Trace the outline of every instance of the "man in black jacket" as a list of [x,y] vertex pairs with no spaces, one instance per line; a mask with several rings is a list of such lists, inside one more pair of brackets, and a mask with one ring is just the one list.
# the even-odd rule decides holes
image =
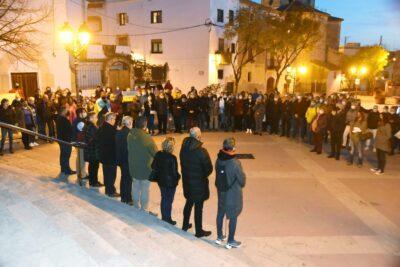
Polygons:
[[184,139],[180,153],[182,176],[184,195],[186,199],[186,203],[184,209],[184,217],[182,229],[186,231],[192,226],[189,222],[192,209],[195,205],[195,219],[196,237],[200,238],[211,235],[211,232],[203,230],[202,223],[203,203],[208,199],[210,194],[208,177],[212,172],[213,167],[208,153],[206,149],[202,147],[201,136],[201,130],[197,127],[190,129],[190,136]]
[[379,118],[380,114],[378,110],[378,106],[376,104],[370,112],[369,110],[367,121],[367,126],[369,131],[373,134],[373,138],[367,140],[366,145],[366,150],[370,149],[371,144],[372,145],[375,151],[375,139],[377,131]]
[[[16,121],[15,120],[15,112],[13,107],[9,105],[9,100],[5,99],[2,99],[0,109],[0,122],[6,123],[12,125],[14,125]],[[11,129],[5,128],[1,128],[1,134],[2,138],[1,139],[0,156],[4,155],[3,154],[3,150],[5,142],[7,136],[8,134],[9,142],[9,150],[12,155],[13,151],[13,132]]]
[[105,115],[105,121],[99,129],[97,133],[97,151],[99,162],[102,163],[103,169],[103,173],[105,188],[105,192],[108,196],[113,197],[119,197],[121,194],[116,193],[116,189],[114,185],[116,178],[116,173],[117,169],[116,162],[116,146],[115,141],[116,131],[115,127],[116,117],[115,113],[110,112]]
[[331,150],[330,154],[327,158],[334,158],[339,161],[340,157],[343,139],[343,135],[346,125],[346,112],[342,109],[340,109],[336,107],[334,107],[331,112],[331,116],[330,116],[328,124],[329,124],[328,129],[330,133],[331,143]]
[[132,117],[128,116],[124,116],[122,120],[122,128],[116,132],[116,142],[115,140],[116,148],[116,164],[120,167],[121,171],[120,191],[121,197],[121,202],[125,203],[132,206],[133,204],[132,195],[131,190],[132,192],[132,178],[130,174],[129,167],[127,140],[128,135],[133,125],[133,121]]
[[[69,111],[64,106],[61,110],[56,122],[57,130],[57,138],[63,141],[68,142],[72,142],[72,126],[70,122],[67,117],[69,116]],[[72,149],[72,147],[68,145],[59,143],[60,149],[60,160],[61,174],[68,175],[72,175],[77,173],[71,170],[69,163]]]

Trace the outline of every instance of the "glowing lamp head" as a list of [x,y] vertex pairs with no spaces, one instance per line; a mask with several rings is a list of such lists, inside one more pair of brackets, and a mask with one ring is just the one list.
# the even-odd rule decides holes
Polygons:
[[307,71],[307,67],[304,66],[300,66],[299,69],[299,73],[303,75],[306,74],[308,70]]
[[369,70],[365,67],[361,67],[360,72],[360,74],[365,75],[368,71]]
[[350,69],[350,73],[354,75],[355,74],[357,73],[357,68],[355,67],[351,67]]
[[78,35],[78,39],[80,44],[84,46],[86,46],[90,43],[91,35],[88,28],[86,24],[82,24],[80,28],[79,27]]
[[74,35],[72,27],[66,22],[63,26],[60,32],[60,39],[63,44],[67,45],[72,43],[74,38]]

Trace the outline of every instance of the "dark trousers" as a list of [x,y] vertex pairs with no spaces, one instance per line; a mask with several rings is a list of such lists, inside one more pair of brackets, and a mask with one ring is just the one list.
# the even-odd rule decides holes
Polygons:
[[[216,221],[217,225],[217,232],[218,238],[222,239],[223,235],[223,230],[222,232],[223,225],[223,221],[226,214],[224,209],[222,209],[218,208],[217,219]],[[229,231],[228,242],[231,242],[235,240],[235,235],[237,224],[237,217],[234,217],[229,219]]]
[[120,164],[121,173],[120,190],[121,198],[121,202],[128,203],[133,201],[132,198],[132,178],[129,171],[129,165],[127,164],[122,164],[121,166]]
[[378,168],[381,172],[385,172],[384,171],[386,164],[386,154],[387,152],[380,149],[377,149],[376,151],[378,163]]
[[279,124],[279,118],[275,116],[273,118],[272,116],[271,123],[271,132],[269,133],[274,134],[278,134]]
[[12,151],[13,149],[13,131],[9,129],[5,128],[1,128],[1,136],[2,134],[1,143],[0,152],[2,152],[4,148],[4,146],[6,139],[6,138],[8,134],[9,142],[9,150]]
[[98,182],[98,175],[99,163],[96,159],[95,161],[89,161],[88,167],[89,175],[89,184],[92,185],[96,185]]
[[175,132],[179,132],[178,133],[182,132],[182,120],[181,116],[174,116],[173,118],[174,120]]
[[115,166],[117,165],[104,165],[103,163],[103,173],[105,189],[105,193],[108,195],[111,195],[115,193],[116,191],[116,189],[114,185],[115,184],[117,167]]
[[[67,173],[71,172],[71,169],[69,163],[72,150],[72,147],[64,144],[59,144],[60,148],[60,162],[61,172],[63,173]],[[28,145],[29,147],[29,142]]]
[[242,131],[242,122],[243,116],[241,115],[235,115],[234,118],[234,130],[237,130]]
[[343,138],[343,134],[331,133],[331,154],[329,155],[336,157],[334,158],[339,159],[340,157],[342,146]]
[[167,187],[159,186],[161,193],[161,202],[160,206],[162,218],[162,220],[166,221],[170,221],[173,219],[171,218],[172,206],[176,190],[176,187]]
[[189,113],[187,116],[187,120],[186,127],[187,125],[187,130],[189,130],[193,127],[194,127],[198,126],[195,114],[193,114]]
[[320,132],[314,132],[314,150],[318,153],[322,153],[323,139],[323,133],[322,131]]
[[159,114],[158,117],[158,127],[159,133],[166,133],[167,131],[167,124],[168,118],[167,114]]
[[183,228],[186,228],[189,224],[191,214],[193,206],[195,206],[195,225],[196,233],[198,234],[202,233],[203,229],[202,224],[203,207],[204,201],[194,202],[190,200],[187,199],[185,204],[183,213],[184,217],[183,222]]
[[291,123],[290,124],[291,120],[289,117],[282,117],[282,127],[281,136],[285,136],[290,137]]

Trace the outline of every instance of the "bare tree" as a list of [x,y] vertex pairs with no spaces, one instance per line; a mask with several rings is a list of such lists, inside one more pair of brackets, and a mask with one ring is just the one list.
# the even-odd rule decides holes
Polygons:
[[318,43],[320,35],[320,23],[317,17],[313,13],[289,12],[284,12],[281,17],[271,17],[267,24],[268,26],[266,46],[268,56],[272,57],[274,62],[273,67],[276,76],[275,85],[276,89],[283,74],[289,66],[293,64],[302,52],[306,50],[311,50]]
[[237,92],[240,80],[241,80],[243,68],[248,64],[253,62],[256,57],[265,52],[266,31],[267,31],[266,23],[269,15],[267,11],[264,9],[256,7],[244,7],[238,11],[233,22],[233,23],[225,25],[225,38],[235,43],[236,50],[232,56],[231,63],[235,81],[235,92]]
[[45,6],[35,7],[31,6],[34,1],[24,0],[0,0],[0,52],[3,52],[19,60],[34,61],[38,59],[41,39],[37,39],[38,30],[41,23],[45,21],[49,14],[49,9]]

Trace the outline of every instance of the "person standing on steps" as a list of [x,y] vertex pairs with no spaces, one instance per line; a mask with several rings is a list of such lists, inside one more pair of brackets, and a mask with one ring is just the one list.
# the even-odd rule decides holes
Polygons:
[[127,138],[129,161],[129,169],[131,176],[133,179],[133,205],[137,208],[148,212],[149,192],[150,183],[149,178],[152,170],[151,166],[154,157],[158,150],[156,144],[151,135],[147,133],[147,121],[145,117],[139,117],[135,124],[135,128],[130,131]]
[[129,116],[124,116],[122,119],[122,128],[116,132],[116,158],[117,164],[120,168],[121,172],[120,189],[121,198],[121,202],[125,203],[132,206],[133,204],[132,195],[131,190],[132,192],[132,178],[130,174],[129,167],[128,151],[127,138],[129,133],[132,128],[133,124],[133,118]]
[[96,136],[98,129],[96,125],[97,121],[97,114],[93,111],[88,113],[88,118],[87,123],[84,130],[85,142],[87,145],[84,150],[84,158],[87,163],[88,161],[89,182],[90,187],[100,187],[105,186],[98,181],[98,176],[99,162],[96,153]]
[[[8,99],[3,99],[1,100],[0,113],[0,122],[2,122],[8,124],[13,125],[16,123],[15,118],[16,117],[14,109],[10,104]],[[10,154],[14,153],[13,150],[13,132],[11,129],[5,128],[1,128],[1,139],[0,156],[2,156],[5,143],[7,135],[8,135],[9,143],[9,150]]]
[[152,163],[152,168],[156,175],[156,180],[160,189],[161,195],[161,208],[162,220],[172,225],[176,225],[176,221],[172,220],[171,214],[172,208],[173,203],[176,190],[180,177],[178,170],[178,166],[177,159],[173,154],[175,143],[175,138],[167,137],[162,144],[162,151],[157,152]]
[[196,232],[195,236],[199,238],[212,235],[210,231],[205,231],[202,226],[203,204],[210,196],[208,176],[212,173],[213,166],[207,150],[201,146],[204,144],[201,141],[201,130],[197,127],[190,128],[190,136],[185,138],[183,141],[180,153],[184,197],[186,198],[186,202],[183,213],[184,216],[182,229],[186,231],[191,228],[190,217],[193,206],[195,207],[195,224]]
[[[72,126],[69,120],[68,121],[69,112],[67,108],[63,107],[60,112],[56,122],[57,134],[57,138],[63,141],[68,142],[72,142]],[[59,143],[60,149],[60,160],[61,174],[66,175],[72,175],[77,173],[71,170],[70,165],[70,158],[72,150],[72,147],[68,145]]]
[[105,121],[98,130],[96,140],[98,158],[100,163],[102,163],[105,188],[105,193],[110,197],[118,197],[121,195],[116,192],[115,184],[117,168],[116,163],[116,150],[115,139],[116,131],[115,127],[116,119],[116,114],[111,112],[110,112],[105,115]]
[[235,153],[236,147],[236,142],[234,138],[229,138],[223,141],[223,149],[218,153],[218,157],[215,165],[216,175],[216,180],[215,184],[218,192],[218,210],[216,222],[217,226],[217,234],[218,236],[215,243],[221,246],[226,237],[223,234],[223,222],[225,215],[229,221],[229,232],[228,241],[226,245],[226,249],[237,248],[241,247],[241,242],[235,240],[235,234],[237,223],[237,219],[243,208],[243,194],[242,190],[245,186],[246,182],[246,177],[244,173],[240,162],[236,157]]

